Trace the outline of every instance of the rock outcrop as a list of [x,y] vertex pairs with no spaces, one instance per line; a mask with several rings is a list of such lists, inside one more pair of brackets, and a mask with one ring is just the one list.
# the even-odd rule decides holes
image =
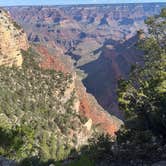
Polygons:
[[[77,80],[76,83],[76,87],[80,102],[80,111],[82,115],[91,120],[92,120],[93,125],[94,125],[98,126],[101,131],[103,131],[108,134],[112,136],[116,135],[115,134],[115,132],[117,132],[123,123],[122,121],[114,116],[111,115],[107,112],[98,104],[96,100],[92,95],[87,93],[86,90],[86,89],[83,85],[81,81]],[[90,120],[89,123],[87,124],[90,124]]]
[[0,65],[12,66],[16,66],[20,67],[22,64],[23,60],[21,52],[21,49],[26,50],[27,50],[29,46],[26,35],[23,30],[17,23],[12,20],[8,12],[7,12],[2,9],[0,9]]

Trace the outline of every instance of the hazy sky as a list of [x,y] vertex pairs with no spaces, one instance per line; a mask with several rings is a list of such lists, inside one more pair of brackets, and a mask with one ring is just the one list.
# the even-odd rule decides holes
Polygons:
[[0,0],[0,6],[17,5],[56,5],[60,4],[58,5],[67,4],[86,4],[91,3],[89,4],[102,3],[134,3],[151,2],[166,2],[166,0]]

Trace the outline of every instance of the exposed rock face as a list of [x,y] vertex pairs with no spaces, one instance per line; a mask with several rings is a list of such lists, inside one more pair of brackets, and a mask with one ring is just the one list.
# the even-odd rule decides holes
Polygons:
[[[88,119],[84,126],[83,123],[82,130],[78,133],[77,129],[71,131],[71,139],[73,134],[78,136],[80,141],[79,140],[76,146],[82,145],[81,144],[85,143],[90,136],[92,132],[92,125],[99,125],[102,130],[103,131],[112,135],[117,131],[122,123],[120,120],[110,115],[101,108],[93,97],[89,94],[87,94],[86,90],[81,82],[77,77],[75,72],[72,66],[72,62],[70,62],[70,58],[64,58],[63,53],[63,49],[58,48],[58,53],[63,54],[60,56],[56,54],[55,48],[50,51],[50,49],[42,45],[33,47],[34,50],[40,54],[39,66],[44,69],[50,69],[54,70],[59,71],[67,75],[70,74],[72,75],[71,81],[65,87],[61,87],[65,89],[63,96],[59,100],[63,106],[73,97],[73,104],[72,109],[76,111],[77,114],[80,114]],[[11,19],[9,14],[2,10],[1,11],[1,24],[0,28],[1,40],[6,42],[1,42],[1,50],[3,54],[7,56],[7,63],[4,62],[4,56],[1,55],[0,58],[1,65],[13,66],[14,65],[21,67],[23,59],[21,53],[21,49],[27,50],[29,46],[26,39],[26,35],[20,27]],[[57,97],[61,91],[57,89],[54,93]],[[61,109],[64,111],[65,113],[65,109]]]
[[[72,71],[72,64],[69,59],[69,62],[68,60],[69,65],[67,66],[63,63],[60,56],[59,57],[57,53],[55,57],[55,53],[50,53],[48,48],[45,46],[40,45],[40,46],[35,47],[36,51],[41,55],[41,60],[42,58],[40,65],[41,68],[48,69],[52,69],[58,71],[62,71],[64,73],[71,73]],[[64,54],[60,55],[63,56],[63,55]]]
[[[0,126],[3,139],[10,140],[10,143],[4,143],[6,146],[2,146],[3,142],[1,142],[2,154],[6,157],[10,157],[19,162],[23,157],[38,156],[42,158],[61,160],[67,157],[70,153],[72,149],[77,149],[84,145],[88,144],[88,140],[94,136],[94,130],[93,125],[98,125],[101,132],[104,132],[113,136],[122,123],[119,119],[110,115],[101,108],[93,97],[87,93],[85,88],[82,83],[78,78],[72,67],[66,63],[63,55],[59,56],[53,54],[54,49],[51,50],[43,46],[32,46],[28,49],[29,46],[26,39],[26,35],[20,27],[10,19],[10,16],[5,11],[1,11],[1,20],[2,18],[0,29],[0,42],[6,41],[1,46],[1,50],[3,54],[0,55],[0,93],[0,111]],[[16,162],[0,157],[0,165],[5,166],[15,166]],[[20,141],[19,148],[18,148],[12,139]],[[4,57],[7,53],[7,64],[4,60]],[[20,152],[24,154],[21,157]],[[17,132],[17,129],[22,132]]]
[[[149,4],[130,4],[108,5],[90,5],[79,6],[41,7],[16,7],[8,8],[14,18],[24,27],[30,41],[37,43],[42,43],[54,48],[61,48],[65,54],[69,56],[73,59],[75,66],[83,71],[84,84],[86,87],[88,92],[92,94],[103,107],[111,113],[119,117],[122,117],[122,113],[118,110],[116,90],[118,78],[127,76],[131,66],[133,64],[140,61],[140,55],[134,45],[136,43],[133,37],[139,29],[146,29],[144,21],[147,17],[158,13],[166,4],[166,3],[153,3]],[[56,55],[61,55],[60,51],[57,49]]]
[[136,31],[145,26],[143,22],[146,17],[155,14],[159,12],[161,8],[165,6],[166,4],[157,4],[131,4],[109,5],[90,5],[78,6],[44,7],[15,7],[9,8],[12,15],[18,22],[22,24],[28,34],[30,41],[39,42],[48,42],[52,41],[63,46],[67,48],[74,47],[88,39],[103,43],[106,39],[112,39],[117,41],[124,39],[128,39],[134,35]]
[[[80,102],[80,110],[83,115],[89,119],[91,119],[94,125],[99,125],[99,128],[104,131],[104,132],[109,134],[113,136],[114,135],[116,131],[118,131],[120,127],[123,123],[123,122],[114,116],[112,116],[101,107],[97,102],[95,98],[91,95],[87,93],[85,88],[81,82],[82,81],[77,80],[76,83],[76,87]],[[90,120],[89,123],[87,124],[90,124]]]
[[26,50],[27,50],[29,46],[27,40],[26,35],[21,27],[14,22],[11,18],[9,14],[5,11],[1,9],[0,10],[0,65],[15,66],[19,66],[19,68],[22,64],[22,60],[23,61],[21,53],[21,49]]
[[[107,112],[99,105],[94,97],[86,92],[86,89],[83,84],[76,75],[74,71],[71,67],[68,67],[60,61],[59,57],[56,56],[56,54],[50,54],[47,47],[41,46],[40,46],[36,48],[41,55],[42,59],[40,65],[42,68],[49,69],[53,69],[57,71],[61,71],[64,73],[72,73],[73,81],[69,86],[65,92],[65,98],[62,100],[66,100],[66,98],[70,97],[70,96],[74,89],[76,93],[75,92],[76,97],[75,99],[74,106],[73,106],[76,111],[77,112],[81,113],[82,116],[87,118],[88,120],[85,126],[90,132],[93,123],[93,125],[98,125],[101,130],[113,136],[123,123],[123,122],[114,116],[112,116]],[[83,136],[81,141],[86,140],[85,135]],[[81,135],[80,138],[81,140]]]
[[121,118],[123,117],[123,112],[118,109],[117,94],[116,95],[117,87],[117,83],[120,78],[127,78],[130,71],[130,68],[132,64],[138,63],[142,63],[143,57],[143,53],[139,50],[135,46],[138,40],[138,39],[137,35],[124,42],[116,42],[112,40],[106,42],[105,45],[98,49],[98,52],[100,52],[100,54],[99,58],[95,60],[80,67],[81,71],[82,70],[86,72],[88,77],[84,78],[83,82],[86,87],[88,92],[93,94],[98,100],[99,104],[101,105],[107,110],[114,115],[115,115]]

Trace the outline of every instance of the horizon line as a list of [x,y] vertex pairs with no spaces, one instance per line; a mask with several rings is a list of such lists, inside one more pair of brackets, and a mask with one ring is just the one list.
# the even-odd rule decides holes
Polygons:
[[20,4],[16,5],[9,5],[1,6],[0,4],[0,7],[19,7],[17,6],[22,7],[28,7],[37,6],[35,7],[40,6],[82,6],[80,5],[84,6],[91,5],[95,6],[96,4],[96,6],[99,5],[116,5],[131,4],[166,4],[166,2],[158,2],[155,1],[151,2],[132,2],[116,3],[112,2],[114,3],[84,3],[76,4],[78,3],[68,4],[47,4],[49,5],[45,4],[34,4],[30,5],[32,4],[25,5],[27,4],[23,5],[18,5]]

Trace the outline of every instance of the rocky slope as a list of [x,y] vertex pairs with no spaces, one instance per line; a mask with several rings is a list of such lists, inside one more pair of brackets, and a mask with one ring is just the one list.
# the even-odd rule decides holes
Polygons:
[[100,130],[112,135],[119,129],[122,122],[114,116],[112,116],[105,111],[98,103],[94,97],[90,94],[87,93],[86,89],[80,79],[76,74],[73,68],[71,67],[72,63],[70,63],[70,59],[67,60],[68,64],[71,64],[68,66],[64,65],[60,58],[53,54],[49,53],[49,49],[43,46],[39,46],[34,48],[40,53],[41,57],[43,57],[40,63],[40,66],[45,69],[52,69],[57,71],[61,71],[64,73],[68,73],[72,74],[73,80],[74,80],[72,85],[68,88],[70,92],[74,89],[76,90],[76,93],[79,100],[75,103],[78,112],[79,111],[81,115],[81,116],[86,117],[90,123],[91,129],[93,123],[93,125],[98,125]]
[[96,51],[101,53],[98,59],[79,67],[82,70],[86,73],[87,73],[87,77],[83,80],[84,85],[87,87],[88,91],[92,93],[98,100],[100,104],[101,105],[111,113],[121,118],[123,117],[123,112],[122,112],[118,109],[117,94],[116,96],[117,87],[117,83],[119,79],[124,77],[127,78],[132,64],[139,63],[143,63],[143,59],[142,52],[138,50],[135,46],[138,40],[138,36],[137,35],[123,42],[117,42],[112,40],[108,40],[102,47]]
[[61,56],[64,53],[72,58],[78,74],[82,76],[83,80],[88,92],[92,93],[100,104],[107,110],[117,116],[122,117],[122,113],[118,110],[116,95],[117,79],[124,76],[126,77],[130,69],[131,65],[141,60],[140,54],[134,45],[136,40],[133,39],[138,29],[146,29],[144,23],[144,19],[149,16],[159,13],[160,9],[166,5],[165,3],[155,3],[151,4],[130,4],[108,5],[96,5],[88,6],[90,5],[78,6],[56,6],[47,7],[43,6],[37,7],[14,7],[8,8],[14,18],[24,27],[26,32],[27,32],[29,41],[36,43],[41,43],[48,46],[51,50],[53,47],[57,55]]
[[26,35],[21,27],[15,22],[11,19],[9,13],[1,9],[0,10],[0,49],[0,65],[15,66],[21,66],[23,60],[21,54],[21,49],[26,50],[27,50],[29,46]]
[[[15,50],[20,53],[19,56],[21,60],[19,63],[13,63],[13,60],[8,59],[8,64],[4,63],[0,65],[0,138],[0,154],[16,160],[20,160],[24,158],[37,156],[43,159],[50,159],[61,160],[67,157],[73,148],[77,149],[79,147],[87,143],[88,139],[93,136],[95,130],[107,133],[113,136],[122,123],[120,120],[115,117],[111,116],[100,107],[93,97],[88,94],[87,93],[84,87],[77,77],[72,67],[70,68],[62,62],[63,58],[53,55],[54,52],[43,46],[36,46],[32,45],[28,50],[29,45],[26,42],[26,36],[24,32],[18,34],[17,35],[18,29],[7,29],[16,25],[7,13],[1,9],[1,14],[4,20],[0,20],[2,32],[6,32],[11,35],[6,42],[10,45],[11,41],[23,41],[20,45],[16,43],[12,47],[10,57],[15,59]],[[4,56],[0,54],[0,60],[4,58]],[[0,43],[3,43],[3,38],[0,38]],[[2,51],[6,45],[1,45]],[[97,123],[98,128],[94,127]],[[6,24],[3,24],[5,19]],[[16,36],[12,34],[17,34]]]

